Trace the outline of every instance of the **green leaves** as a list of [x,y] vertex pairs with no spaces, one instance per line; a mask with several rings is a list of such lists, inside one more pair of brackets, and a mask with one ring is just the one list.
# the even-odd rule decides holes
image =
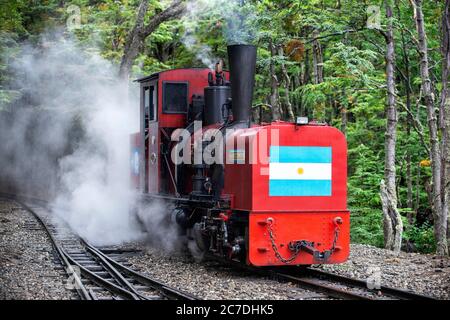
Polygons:
[[420,252],[427,253],[431,253],[435,252],[436,248],[434,233],[433,226],[428,223],[426,223],[420,226],[412,225],[405,220],[406,224],[404,236],[404,239],[414,244],[416,250]]
[[350,221],[351,229],[351,242],[358,243],[374,245],[379,247],[383,247],[384,240],[383,240],[382,217],[380,209],[374,208],[356,207],[354,208],[350,207],[351,213],[351,223]]
[[[379,183],[383,176],[386,90],[385,81],[385,40],[379,31],[366,29],[367,6],[358,0],[337,1],[333,0],[248,0],[242,8],[236,0],[188,0],[191,12],[185,18],[164,23],[146,39],[132,69],[134,77],[172,68],[208,66],[208,60],[226,59],[226,42],[257,42],[258,56],[254,104],[267,104],[271,92],[269,66],[273,64],[279,85],[277,89],[282,107],[286,104],[287,91],[295,114],[326,122],[346,130],[348,145],[348,200],[352,215],[352,241],[383,246]],[[68,2],[53,0],[37,1],[15,0],[1,0],[0,23],[0,111],[20,96],[20,90],[12,86],[9,66],[17,53],[17,43],[26,40],[36,41],[44,30],[60,27],[67,33],[68,5],[78,5],[81,15],[81,27],[72,32],[86,52],[98,49],[102,56],[118,65],[123,53],[126,38],[135,22],[139,0],[109,0],[101,1],[75,0]],[[426,113],[421,105],[420,96],[419,54],[417,50],[413,13],[409,1],[394,1],[394,8],[397,100],[405,106],[407,89],[405,77],[410,76],[411,98],[411,111],[417,121],[422,123],[425,140],[429,140],[426,122]],[[417,215],[423,220],[428,220],[429,198],[425,188],[430,179],[430,168],[419,168],[419,161],[428,157],[419,135],[415,131],[403,107],[398,107],[399,120],[397,146],[397,158],[398,194],[402,215],[406,216],[407,189],[407,156],[411,157],[411,178],[413,182],[413,200]],[[440,47],[441,33],[439,26],[443,7],[441,2],[424,1],[423,6],[429,45],[430,69],[433,86],[437,99],[440,91],[441,58]],[[405,238],[415,243],[418,250],[432,251],[431,224],[406,226]],[[317,35],[323,65],[323,82],[315,84],[313,66],[313,35]],[[149,0],[149,9],[145,21],[167,6],[167,1]],[[289,44],[295,44],[290,48],[301,48],[301,53],[294,60],[289,54]],[[270,40],[282,54],[272,56],[268,50]],[[282,64],[286,69],[290,85],[286,90]],[[211,10],[193,10],[194,6],[209,5]],[[382,30],[387,20],[381,12]],[[379,0],[370,4],[381,5]]]

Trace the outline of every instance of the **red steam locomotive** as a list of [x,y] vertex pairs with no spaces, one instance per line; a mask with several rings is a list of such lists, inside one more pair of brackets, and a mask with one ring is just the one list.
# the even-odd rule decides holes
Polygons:
[[133,187],[140,191],[143,198],[152,201],[159,199],[171,204],[171,222],[177,224],[188,239],[188,247],[195,258],[201,260],[206,252],[257,266],[303,265],[344,262],[348,257],[350,237],[350,214],[346,207],[347,153],[345,136],[337,129],[323,124],[311,123],[301,117],[294,123],[279,121],[259,124],[251,121],[253,92],[256,61],[256,47],[248,45],[233,45],[228,47],[229,73],[222,71],[221,64],[217,63],[215,74],[208,69],[180,69],[161,72],[139,79],[141,94],[140,108],[141,120],[141,131],[131,136],[131,175]]

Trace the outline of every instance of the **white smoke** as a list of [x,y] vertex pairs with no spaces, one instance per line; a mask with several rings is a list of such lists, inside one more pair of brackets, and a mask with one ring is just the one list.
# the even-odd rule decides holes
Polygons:
[[[53,198],[53,204],[57,209],[56,214],[64,219],[76,231],[93,244],[113,244],[137,239],[143,236],[141,229],[130,212],[135,201],[135,196],[130,189],[129,180],[130,164],[129,134],[138,131],[139,109],[138,97],[130,96],[130,92],[138,93],[137,87],[129,90],[128,83],[118,79],[116,67],[101,57],[99,52],[91,48],[83,48],[80,43],[64,34],[45,34],[38,45],[24,45],[20,46],[21,56],[11,65],[15,80],[9,85],[22,94],[9,114],[0,114],[0,132],[2,139],[0,146],[0,187],[12,185],[22,193]],[[209,19],[216,22],[222,30],[228,43],[248,43],[252,36],[248,27],[254,17],[238,0],[193,0],[188,2],[186,15],[182,18],[185,29],[183,41],[187,48],[195,52],[198,59],[211,69],[217,60],[210,47],[201,42],[197,36],[198,25]],[[157,203],[140,209],[138,216],[153,237],[163,241],[162,246],[171,249],[176,240],[176,231],[165,227],[166,208]]]
[[178,225],[171,219],[175,219],[170,214],[173,208],[170,204],[162,201],[155,200],[149,203],[141,204],[137,209],[137,216],[139,220],[143,225],[145,230],[148,230],[145,236],[146,241],[150,243],[155,247],[157,247],[169,252],[179,251],[182,247],[184,239],[180,237]]
[[[61,180],[60,192],[55,201],[55,207],[65,208],[58,212],[79,234],[95,244],[111,244],[136,239],[142,234],[130,215],[134,199],[129,182],[130,171],[129,158],[129,134],[137,130],[139,104],[137,100],[131,101],[128,94],[128,83],[117,79],[117,70],[107,61],[94,54],[87,56],[72,43],[69,43],[73,51],[82,58],[81,65],[77,64],[70,84],[77,93],[75,98],[78,103],[79,115],[83,124],[85,136],[73,153],[61,159],[59,165],[59,172]],[[48,55],[50,64],[60,63],[65,65],[65,56]],[[63,102],[72,95],[70,89],[58,88],[65,92]],[[54,44],[52,48],[58,48],[58,44]]]
[[[38,45],[25,45],[21,47],[22,54],[13,65],[15,81],[23,96],[21,100],[24,105],[15,106],[13,121],[7,127],[14,132],[7,132],[6,127],[2,128],[8,136],[7,145],[1,147],[7,152],[0,156],[0,165],[13,158],[7,179],[16,179],[22,171],[38,177],[35,188],[53,186],[53,202],[56,214],[64,219],[80,235],[95,244],[114,244],[139,238],[142,234],[130,211],[135,199],[129,184],[130,162],[129,134],[138,131],[139,100],[129,96],[128,83],[118,79],[116,67],[105,60],[95,51],[79,47],[78,41],[62,36],[44,35]],[[21,183],[21,193],[30,193],[22,187],[27,183]],[[54,155],[48,152],[53,148],[58,148]],[[74,123],[78,123],[78,130],[73,130]],[[27,178],[24,174],[20,179],[26,182]],[[33,132],[31,140],[26,133]],[[138,92],[136,87],[129,92]],[[54,181],[48,185],[46,179]],[[46,171],[47,176],[38,173]],[[37,116],[43,119],[35,121]],[[50,115],[42,118],[42,114]]]
[[210,69],[214,69],[215,64],[218,60],[218,58],[214,56],[210,47],[204,44],[200,43],[194,34],[189,33],[185,33],[182,39],[183,43],[188,50],[195,53],[196,59],[202,62],[204,66],[208,67]]
[[227,43],[228,44],[248,44],[256,40],[257,34],[257,16],[250,4],[246,4],[244,0],[189,0],[186,5],[186,11],[182,21],[185,32],[181,40],[188,50],[195,53],[197,59],[201,61],[207,68],[214,69],[215,63],[219,60],[214,55],[210,47],[200,40],[198,32],[202,24],[208,24],[210,28],[220,28]]

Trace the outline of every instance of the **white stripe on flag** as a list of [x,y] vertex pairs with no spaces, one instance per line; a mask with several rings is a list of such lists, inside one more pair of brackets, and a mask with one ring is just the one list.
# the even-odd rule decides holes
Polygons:
[[331,180],[331,163],[269,163],[269,179],[274,180]]

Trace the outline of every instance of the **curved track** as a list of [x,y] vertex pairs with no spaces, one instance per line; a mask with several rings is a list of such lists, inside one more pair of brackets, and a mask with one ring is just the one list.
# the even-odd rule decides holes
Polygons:
[[163,283],[132,270],[118,259],[114,259],[76,235],[66,226],[62,223],[53,223],[44,201],[36,199],[26,199],[7,195],[2,197],[11,199],[17,202],[26,210],[33,214],[47,233],[69,277],[68,284],[77,291],[81,299],[86,300],[197,300],[198,298],[174,288],[167,286]]
[[[35,216],[47,232],[75,288],[82,299],[132,299],[136,300],[161,299],[180,299],[194,300],[198,298],[167,286],[160,282],[143,275],[132,270],[124,264],[119,262],[77,236],[68,228],[60,225],[56,226],[48,218],[48,212],[45,208],[46,202],[38,199],[1,194],[2,197],[12,199],[18,202]],[[324,298],[354,300],[438,300],[432,297],[414,293],[409,291],[383,286],[372,289],[368,288],[367,281],[343,276],[313,268],[290,266],[275,269],[271,268],[258,268],[244,265],[236,261],[225,260],[208,254],[208,258],[230,266],[279,281],[293,283],[304,289],[323,294]],[[33,203],[32,207],[23,202]]]

